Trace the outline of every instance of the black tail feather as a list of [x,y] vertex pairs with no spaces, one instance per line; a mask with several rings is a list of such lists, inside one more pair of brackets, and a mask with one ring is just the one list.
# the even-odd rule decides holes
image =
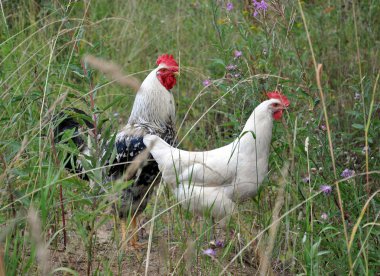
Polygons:
[[[79,109],[73,108],[68,108],[59,113],[54,119],[56,126],[54,130],[54,140],[56,144],[62,142],[63,136],[66,130],[74,130],[73,134],[71,139],[76,146],[80,152],[85,146],[85,142],[80,133],[82,129],[82,132],[87,131],[94,128],[93,124],[90,117],[83,111]],[[65,161],[65,168],[72,172],[77,173],[82,173],[82,168],[77,166],[77,156],[73,155],[69,155]],[[89,179],[84,173],[80,178]],[[71,156],[74,162],[70,162]]]

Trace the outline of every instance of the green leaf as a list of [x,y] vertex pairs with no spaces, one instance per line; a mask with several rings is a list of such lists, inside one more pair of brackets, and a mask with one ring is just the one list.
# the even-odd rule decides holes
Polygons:
[[364,125],[360,124],[352,124],[352,127],[358,129],[364,129]]

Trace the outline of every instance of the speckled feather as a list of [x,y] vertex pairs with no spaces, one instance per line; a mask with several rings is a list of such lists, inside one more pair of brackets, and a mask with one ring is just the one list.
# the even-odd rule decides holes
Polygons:
[[[116,147],[117,153],[115,163],[110,170],[110,175],[111,179],[117,179],[126,171],[131,161],[143,151],[146,147],[143,142],[143,136],[146,134],[155,134],[161,136],[168,144],[175,144],[175,132],[171,124],[168,124],[167,126],[160,129],[160,133],[150,128],[141,126],[127,126],[125,130],[119,133],[116,140]],[[119,204],[117,208],[120,219],[134,214],[138,215],[145,209],[150,198],[153,190],[151,187],[160,181],[158,165],[150,154],[148,160],[141,169],[137,171],[133,177],[134,181],[130,186],[123,190]],[[137,131],[140,136],[135,136]]]
[[[127,124],[122,131],[118,133],[115,143],[116,151],[116,157],[113,161],[108,176],[107,181],[113,181],[122,177],[124,173],[132,162],[146,147],[143,142],[144,135],[149,134],[154,134],[159,136],[169,144],[176,145],[175,139],[176,133],[171,122],[166,125],[156,129],[147,125],[137,124]],[[149,162],[144,163],[142,168],[135,173],[130,179],[134,179],[133,183],[122,192],[118,206],[113,206],[117,209],[120,218],[126,217],[130,214],[139,214],[145,209],[153,190],[150,186],[159,182],[160,178],[157,177],[159,173],[158,165],[154,160],[151,154],[148,158]],[[72,138],[79,150],[85,148],[85,144],[80,132],[81,126],[80,122],[74,117],[60,112],[60,116],[66,116],[58,125],[56,129],[56,142],[60,141],[62,133],[66,130],[74,128],[74,134]],[[73,156],[76,167],[72,168],[71,162],[67,162],[65,168],[72,172],[81,173],[80,177],[85,180],[89,179],[87,175],[83,172],[83,168],[80,162],[77,161],[77,157]],[[83,115],[87,115],[79,109],[71,109],[68,111],[77,113]],[[92,127],[91,122],[85,121],[87,127]],[[106,165],[110,163],[109,160]]]

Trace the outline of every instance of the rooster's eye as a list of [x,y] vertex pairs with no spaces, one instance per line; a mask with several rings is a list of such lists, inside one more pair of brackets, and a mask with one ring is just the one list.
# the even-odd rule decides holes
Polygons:
[[165,73],[169,70],[165,68],[161,68],[161,69],[157,71],[157,75],[165,74]]

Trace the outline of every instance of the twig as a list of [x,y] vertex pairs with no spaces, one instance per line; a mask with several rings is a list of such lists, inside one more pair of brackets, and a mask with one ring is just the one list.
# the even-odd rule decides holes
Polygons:
[[260,265],[260,269],[259,274],[264,276],[268,274],[268,270],[272,271],[271,270],[270,266],[272,253],[278,230],[280,222],[280,212],[284,203],[284,198],[285,186],[286,182],[285,179],[288,173],[289,163],[286,163],[283,168],[281,172],[282,178],[279,182],[279,188],[274,208],[272,215],[272,223],[269,230],[269,235],[268,240],[266,244],[266,249],[265,254],[261,255]]
[[[65,215],[65,211],[63,201],[64,203],[63,194],[62,183],[60,183],[59,186],[59,196],[61,211],[62,218],[63,236],[64,247],[63,250],[64,251],[66,250],[67,242],[66,224]],[[59,163],[55,147],[54,138],[54,134],[51,130],[50,134],[52,150],[54,160],[57,166],[58,167],[59,167]]]

